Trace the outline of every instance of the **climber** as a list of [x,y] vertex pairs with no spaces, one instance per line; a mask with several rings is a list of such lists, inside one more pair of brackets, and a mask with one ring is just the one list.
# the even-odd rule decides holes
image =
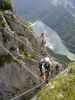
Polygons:
[[42,58],[40,61],[39,66],[40,71],[41,75],[40,73],[41,78],[43,78],[43,80],[47,83],[48,83],[48,79],[50,70],[50,67],[52,64],[49,58],[50,57],[44,57],[46,58]]

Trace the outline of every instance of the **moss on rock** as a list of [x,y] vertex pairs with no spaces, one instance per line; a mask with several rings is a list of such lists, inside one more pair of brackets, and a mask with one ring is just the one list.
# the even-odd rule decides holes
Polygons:
[[6,63],[11,63],[13,60],[11,56],[9,55],[4,55],[0,56],[0,66]]

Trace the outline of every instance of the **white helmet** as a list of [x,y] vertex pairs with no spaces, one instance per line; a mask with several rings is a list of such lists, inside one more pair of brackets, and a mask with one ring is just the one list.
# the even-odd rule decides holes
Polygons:
[[50,61],[49,57],[45,57],[44,59],[46,62],[50,62]]
[[46,62],[50,63],[51,66],[52,64],[52,62],[49,57],[45,57],[44,60]]

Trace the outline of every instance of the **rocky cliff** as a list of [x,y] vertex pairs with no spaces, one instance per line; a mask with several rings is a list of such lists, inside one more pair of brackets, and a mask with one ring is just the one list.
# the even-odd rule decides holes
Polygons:
[[37,56],[39,53],[39,44],[33,35],[33,34],[30,28],[29,29],[27,23],[25,23],[25,26],[22,22],[16,15],[9,11],[3,11],[5,12],[0,12],[0,96],[0,100],[10,100],[10,98],[26,90],[27,90],[32,87],[39,82],[38,81],[38,80],[22,66],[10,56],[10,54],[4,50],[1,46],[2,45],[7,49],[18,59],[23,60],[23,63],[24,61],[26,65],[24,65],[28,68],[38,76],[40,74],[38,74],[39,72],[36,59],[38,58]]
[[[41,56],[40,49],[40,39],[39,37],[39,42],[35,35],[35,33],[33,33],[31,28],[29,24],[25,21],[22,20],[13,13],[14,12],[8,11],[0,11],[0,100],[9,100],[16,95],[18,95],[23,92],[33,87],[37,84],[39,83],[39,79],[38,81],[39,75],[38,60],[40,60]],[[48,52],[50,55],[55,57],[59,59],[56,60],[61,62],[60,63],[68,62],[69,61],[68,58],[58,55],[54,54],[52,51],[48,50]],[[56,70],[55,66],[51,69],[53,73],[52,76],[54,76],[56,72]],[[25,100],[25,97],[28,98],[28,96],[27,94],[24,98],[24,100]],[[58,70],[58,73],[63,69],[62,67],[61,70]],[[22,98],[19,99],[22,100]]]

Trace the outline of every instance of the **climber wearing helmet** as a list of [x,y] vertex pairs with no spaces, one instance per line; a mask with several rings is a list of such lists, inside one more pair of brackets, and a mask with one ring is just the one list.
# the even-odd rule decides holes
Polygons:
[[48,80],[50,70],[51,62],[49,58],[50,57],[46,57],[42,59],[41,60],[39,64],[40,71],[41,75],[40,75],[47,84]]

